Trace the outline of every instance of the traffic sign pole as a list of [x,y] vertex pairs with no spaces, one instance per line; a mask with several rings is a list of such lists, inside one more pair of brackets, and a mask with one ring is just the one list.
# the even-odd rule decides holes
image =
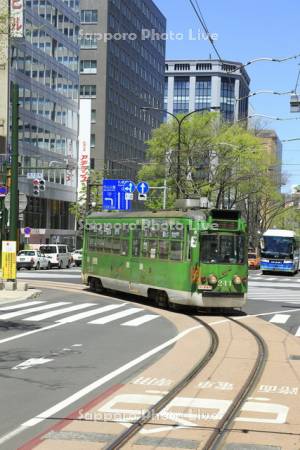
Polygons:
[[9,235],[9,240],[17,242],[18,238],[18,225],[19,209],[18,186],[18,121],[19,123],[18,114],[19,88],[17,84],[13,83],[12,86],[12,150],[11,173],[10,202],[10,212]]

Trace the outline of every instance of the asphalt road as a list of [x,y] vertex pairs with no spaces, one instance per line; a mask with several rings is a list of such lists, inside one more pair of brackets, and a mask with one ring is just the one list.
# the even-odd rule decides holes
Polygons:
[[[143,305],[134,311],[131,304],[118,299],[90,296],[84,293],[73,293],[45,290],[37,300],[33,300],[34,305],[27,305],[31,301],[0,305],[0,344],[1,348],[0,371],[0,396],[1,400],[0,417],[0,448],[10,450],[19,447],[32,437],[33,430],[27,430],[3,443],[1,438],[24,422],[34,417],[91,384],[173,337],[177,334],[175,327],[168,321],[157,314],[151,316],[148,312],[144,310]],[[149,358],[139,364],[135,365],[119,375],[107,380],[103,385],[106,389],[115,384],[123,382],[136,371],[154,360]],[[62,411],[58,410],[50,419],[34,428],[34,436],[57,417],[61,417]],[[74,410],[83,400],[79,398],[63,408],[63,416]],[[84,404],[101,392],[101,385],[84,396]],[[88,323],[103,318],[110,319],[105,323]],[[95,311],[100,307],[107,307],[106,312]],[[122,313],[124,317],[111,316]]]
[[[294,276],[283,275],[279,274],[273,275],[262,275],[260,271],[252,271],[249,271],[249,300],[247,305],[243,310],[248,314],[265,314],[261,316],[262,319],[267,320],[285,329],[292,334],[300,333],[300,273]],[[44,271],[23,271],[18,272],[18,276],[22,278],[72,283],[81,284],[81,269],[73,267],[69,269]],[[276,310],[278,314],[285,315],[285,317],[273,317]]]
[[[64,417],[77,408],[93,399],[103,391],[118,383],[122,383],[143,367],[159,357],[161,353],[129,366],[120,372],[117,370],[178,334],[175,327],[160,315],[147,312],[143,303],[133,306],[125,295],[105,296],[95,296],[82,292],[70,292],[47,289],[47,282],[55,281],[73,284],[81,284],[80,268],[44,271],[18,271],[19,278],[45,280],[45,288],[38,300],[0,305],[0,344],[1,348],[0,369],[0,395],[2,407],[0,411],[0,447],[4,450],[16,449],[53,423],[57,418]],[[292,334],[300,337],[300,276],[291,277],[274,275],[263,276],[258,272],[250,272],[249,281],[249,300],[244,310],[248,314],[257,315]],[[35,426],[24,429],[19,425],[33,418]],[[60,404],[64,399],[70,399],[66,403]],[[7,436],[12,431],[17,435]],[[42,413],[42,420],[36,417]]]

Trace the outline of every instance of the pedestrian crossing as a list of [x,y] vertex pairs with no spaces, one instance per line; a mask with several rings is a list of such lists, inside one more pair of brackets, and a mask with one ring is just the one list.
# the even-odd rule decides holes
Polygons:
[[271,281],[282,282],[291,282],[299,284],[300,283],[300,279],[299,277],[291,276],[267,276],[260,274],[252,275],[254,274],[249,274],[248,277],[249,281],[253,280],[253,281],[257,280],[267,282]]
[[[48,303],[44,301],[37,301],[33,302],[26,302],[22,304],[6,306],[0,307],[0,320],[6,320],[19,319],[23,321],[40,322],[53,319],[55,323],[66,324],[83,321],[90,325],[105,325],[114,322],[119,322],[120,325],[128,327],[138,327],[146,324],[160,317],[159,315],[146,313],[145,309],[138,307],[132,307],[127,303],[110,304],[99,307],[99,303],[86,303],[72,304],[72,302],[62,302]],[[129,320],[128,318],[134,315],[139,316]],[[119,309],[121,311],[114,312],[112,311]],[[122,321],[126,318],[125,322]]]
[[263,287],[251,286],[250,284],[248,292],[248,301],[264,301],[282,303],[286,303],[286,302],[298,305],[300,304],[300,292],[296,289],[288,289],[281,286],[276,286],[272,285],[272,287],[264,285]]
[[[281,314],[277,313],[277,314],[272,315],[268,321],[271,323],[279,325],[286,325],[291,317],[293,317],[289,314]],[[293,331],[289,329],[289,332],[295,335],[295,337],[300,337],[300,325],[295,332],[296,333],[291,332]]]

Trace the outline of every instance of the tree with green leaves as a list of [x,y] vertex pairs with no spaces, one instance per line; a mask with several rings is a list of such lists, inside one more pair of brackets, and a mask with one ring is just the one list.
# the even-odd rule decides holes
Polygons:
[[[242,126],[235,124],[222,123],[218,114],[209,112],[202,114],[194,114],[183,123],[181,131],[180,162],[179,173],[177,168],[178,154],[178,125],[175,120],[165,123],[153,132],[152,138],[148,142],[148,161],[139,172],[139,178],[149,182],[151,186],[162,185],[164,179],[167,180],[169,189],[168,206],[174,206],[175,192],[178,187],[182,198],[192,198],[207,197],[213,206],[219,208],[233,208],[245,201],[251,193],[256,194],[269,176],[268,168],[272,162],[265,152],[261,140]],[[161,200],[150,195],[148,205],[152,208],[161,207]]]

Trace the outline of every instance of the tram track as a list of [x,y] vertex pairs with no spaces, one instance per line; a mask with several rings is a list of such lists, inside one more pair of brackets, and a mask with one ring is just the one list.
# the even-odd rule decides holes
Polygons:
[[[107,445],[104,450],[116,450],[124,447],[130,441],[157,415],[185,388],[198,376],[213,358],[219,346],[219,337],[213,328],[205,321],[196,316],[191,316],[195,321],[203,326],[210,333],[210,345],[205,355],[194,366],[172,389],[155,404],[148,409],[144,414],[127,429],[123,432],[112,442]],[[230,431],[230,426],[240,411],[243,404],[251,392],[253,391],[263,372],[267,358],[268,352],[267,346],[263,338],[252,328],[230,317],[224,316],[224,319],[227,319],[248,331],[255,338],[258,348],[257,357],[250,373],[227,411],[215,427],[211,428],[212,432],[201,450],[215,450],[219,449],[226,436],[226,433]]]
[[[263,338],[253,329],[240,321],[228,316],[219,316],[227,320],[244,329],[254,337],[258,347],[257,356],[251,371],[232,402],[232,403],[220,421],[212,428],[206,443],[201,449],[204,450],[218,450],[225,439],[227,433],[231,431],[231,426],[235,418],[239,413],[247,398],[254,389],[263,372],[268,355],[268,351],[267,346]],[[113,441],[106,446],[104,450],[113,450],[121,448],[134,438],[142,428],[149,424],[151,419],[157,415],[185,388],[197,377],[213,358],[219,346],[219,337],[213,328],[205,320],[201,319],[197,316],[193,315],[191,318],[206,329],[210,336],[210,345],[204,356],[194,366],[174,387],[155,404],[148,409],[143,415]],[[99,294],[89,292],[86,288],[80,285],[60,282],[50,282],[45,286],[45,282],[40,281],[32,283],[35,287],[48,287],[79,292],[85,292],[94,295]]]

